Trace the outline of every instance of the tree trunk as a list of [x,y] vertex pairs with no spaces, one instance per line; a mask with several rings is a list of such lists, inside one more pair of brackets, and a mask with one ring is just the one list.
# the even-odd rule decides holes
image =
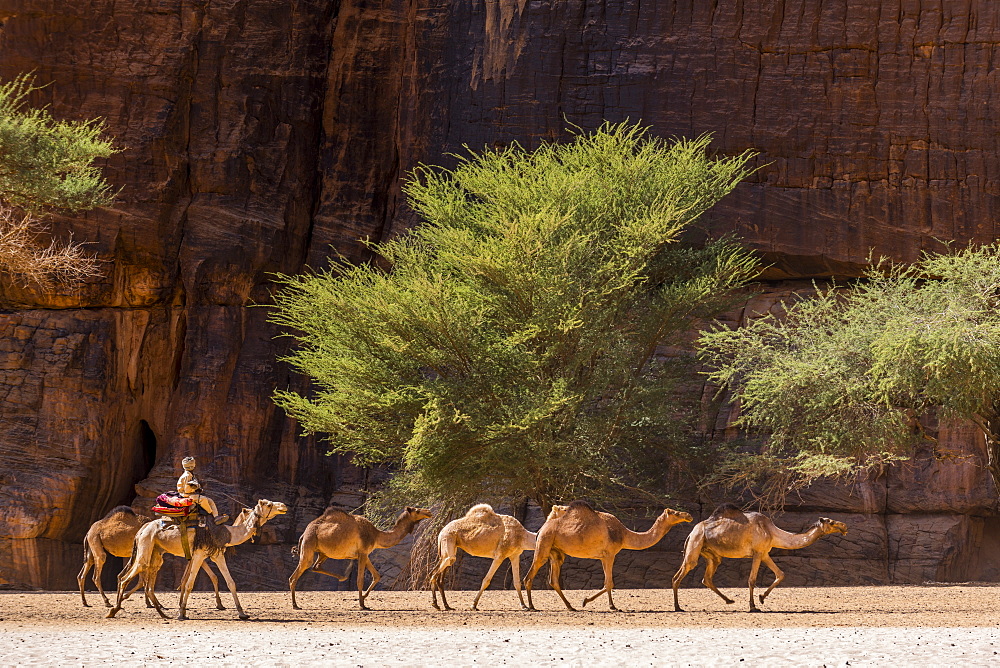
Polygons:
[[980,426],[984,434],[987,453],[987,468],[991,476],[998,493],[1000,493],[1000,441],[997,437],[997,427],[1000,426],[1000,415],[995,415],[983,416],[980,422]]
[[986,432],[986,446],[988,458],[987,461],[987,467],[997,490],[1000,492],[1000,442],[990,434]]

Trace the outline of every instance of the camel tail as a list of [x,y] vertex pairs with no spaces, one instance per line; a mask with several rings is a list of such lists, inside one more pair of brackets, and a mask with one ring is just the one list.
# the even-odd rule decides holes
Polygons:
[[131,554],[129,558],[124,565],[118,576],[119,579],[125,575],[129,571],[136,560],[137,552],[137,544],[135,540],[133,540]]
[[701,528],[696,526],[696,530],[689,533],[685,539],[683,548],[684,560],[687,561],[693,554],[694,564],[697,564],[699,558],[700,558],[702,546],[704,545],[704,534],[703,530],[697,530]]
[[295,546],[291,547],[291,555],[298,557],[303,553],[303,543],[305,538],[306,532],[302,532],[304,533],[300,536]]

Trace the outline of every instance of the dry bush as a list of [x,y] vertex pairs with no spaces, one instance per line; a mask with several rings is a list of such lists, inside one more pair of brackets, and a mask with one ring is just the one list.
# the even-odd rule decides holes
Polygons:
[[82,245],[70,241],[62,243],[54,239],[45,240],[49,236],[47,226],[34,216],[8,206],[0,205],[0,270],[25,287],[34,285],[48,290],[58,285],[73,285],[98,274],[99,262],[93,254],[85,252]]

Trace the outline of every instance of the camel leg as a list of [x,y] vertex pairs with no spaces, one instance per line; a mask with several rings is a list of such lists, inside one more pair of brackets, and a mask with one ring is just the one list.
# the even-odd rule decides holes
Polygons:
[[702,584],[710,589],[723,599],[728,604],[732,604],[734,601],[721,592],[714,584],[714,575],[718,567],[721,563],[721,558],[713,555],[711,556],[706,555],[706,569]]
[[363,573],[365,569],[370,572],[372,576],[372,581],[362,595],[362,607],[364,607],[364,602],[380,580],[381,576],[374,567],[367,554],[363,556],[364,565],[363,569],[360,557],[358,566],[359,570],[359,583],[363,583]]
[[[238,598],[235,583],[228,568],[223,551],[215,555],[211,558],[218,568],[226,583],[234,600],[234,603],[238,613],[238,618],[245,621],[251,617],[243,610]],[[192,586],[194,578],[192,578]],[[195,569],[195,576],[197,572]]]
[[575,611],[562,591],[560,583],[561,575],[561,567],[566,557],[560,552],[552,551],[549,558],[550,564],[550,585],[558,594],[566,606],[568,610]]
[[364,577],[366,570],[363,564],[363,555],[359,555],[358,560],[356,579],[356,584],[359,597],[359,605],[361,609],[366,610],[368,609],[365,604],[364,599]]
[[764,554],[762,557],[762,562],[774,573],[775,577],[774,581],[763,594],[759,596],[760,603],[763,604],[765,599],[775,587],[779,585],[784,579],[784,573],[776,565],[768,554]]
[[[87,576],[94,564],[94,558],[87,542],[85,540],[84,547],[84,562],[80,572],[77,578],[83,606],[90,607],[85,598],[85,584]],[[110,608],[110,601],[108,605]]]
[[754,554],[748,581],[750,600],[750,612],[755,612],[759,611],[754,601],[753,594],[761,561],[761,555],[757,554]]
[[[326,575],[334,578],[341,582],[348,579],[348,574],[337,574],[326,571],[320,568],[321,564],[327,560],[327,557],[321,554],[318,554],[314,562],[309,570],[316,573]],[[348,571],[349,573],[349,566]]]
[[537,611],[533,604],[531,592],[533,581],[538,572],[549,559],[552,543],[552,539],[548,536],[539,536],[533,555],[532,563],[523,581],[523,585],[527,596],[527,610],[533,611]]
[[493,559],[490,567],[482,582],[481,586],[478,593],[475,598],[471,610],[477,610],[478,603],[484,591],[489,585],[497,569],[504,559],[504,557],[498,557]]
[[[108,612],[105,618],[113,618],[122,608],[122,604],[131,593],[135,591],[135,587],[126,595],[126,590],[129,583],[134,579],[139,578],[140,585],[145,581],[142,577],[143,571],[142,563],[143,559],[137,553],[136,547],[134,544],[132,556],[123,569],[117,578],[117,596],[115,605]],[[162,615],[164,614],[157,608],[158,612]]]
[[300,545],[299,556],[299,562],[296,568],[288,579],[290,589],[293,609],[297,610],[301,609],[296,602],[295,594],[297,581],[310,567],[310,562],[315,553],[306,554]]
[[218,579],[209,566],[207,562],[203,562],[202,567],[202,571],[205,572],[210,580],[214,590],[216,602],[216,606],[218,610],[226,610],[222,602],[219,588]]
[[441,609],[437,602],[437,594],[440,590],[442,603],[446,611],[455,609],[447,603],[443,583],[443,578],[446,571],[455,561],[455,556],[453,555],[442,555],[440,559],[439,563],[431,577],[430,582],[432,594],[432,605],[439,610]]
[[103,589],[101,581],[103,568],[106,560],[106,554],[103,550],[99,553],[95,552],[93,556],[94,564],[93,574],[92,578],[107,608],[112,607],[110,602]]
[[437,601],[437,594],[440,590],[444,610],[454,610],[447,602],[443,582],[444,573],[456,562],[457,548],[456,537],[443,532],[438,539],[438,546],[439,562],[430,580],[432,595],[432,604],[435,608],[440,610]]
[[179,612],[176,619],[181,621],[189,619],[186,615],[186,609],[189,597],[194,585],[194,581],[200,568],[206,557],[205,553],[200,551],[195,551],[185,571],[185,574],[182,580],[179,602]]
[[617,611],[612,599],[613,581],[613,565],[615,557],[614,555],[601,559],[605,577],[604,587],[594,595],[584,598],[580,607],[584,607],[590,602],[597,599],[598,597],[606,592],[608,596],[610,610]]
[[[155,594],[155,588],[158,572],[162,566],[163,562],[163,553],[158,550],[154,550],[150,558],[143,577],[129,593],[126,598],[142,584],[145,584],[144,593],[147,607],[155,607],[160,616],[166,619],[167,617],[163,610],[165,609],[158,600]],[[187,575],[187,569],[185,569],[182,581]]]
[[520,554],[510,556],[509,559],[511,564],[512,576],[514,584],[521,606],[522,610],[527,610],[521,590],[520,572]]
[[537,611],[533,604],[531,592],[533,580],[544,561],[538,559],[538,552],[536,552],[531,565],[522,583],[527,597],[527,605],[526,609],[530,611]]
[[678,592],[679,586],[688,573],[696,567],[701,556],[704,537],[700,527],[696,526],[694,531],[685,539],[682,563],[678,570],[673,577],[672,584],[675,611],[683,611],[679,604]]

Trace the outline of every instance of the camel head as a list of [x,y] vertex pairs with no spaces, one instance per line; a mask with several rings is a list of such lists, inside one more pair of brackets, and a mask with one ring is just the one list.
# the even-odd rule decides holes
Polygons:
[[551,520],[560,517],[566,513],[568,509],[568,505],[553,505],[546,519],[547,520]]
[[415,524],[425,519],[432,517],[432,510],[425,508],[406,507],[400,519],[408,519],[414,524]]
[[843,535],[847,535],[848,529],[847,524],[831,519],[832,518],[821,517],[816,524],[824,534],[839,533]]
[[[255,525],[258,528],[268,521],[280,515],[288,512],[288,507],[282,502],[271,501],[266,499],[260,499],[247,517],[253,516]],[[243,512],[239,517],[244,517]]]
[[678,524],[684,522],[692,522],[693,518],[691,514],[683,511],[679,511],[668,508],[666,508],[660,516],[670,520],[672,524]]

